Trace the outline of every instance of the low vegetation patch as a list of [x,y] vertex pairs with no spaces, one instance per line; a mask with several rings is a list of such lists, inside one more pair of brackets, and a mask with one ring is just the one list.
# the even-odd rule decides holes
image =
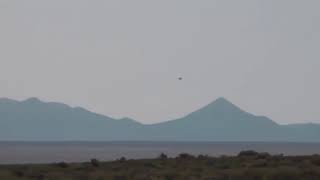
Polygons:
[[295,156],[273,155],[266,153],[260,153],[253,151],[244,151],[235,156],[230,156],[212,157],[205,155],[194,156],[186,153],[181,154],[174,158],[169,157],[164,154],[160,154],[157,158],[153,159],[130,160],[123,157],[118,160],[110,162],[102,162],[96,159],[91,159],[91,161],[86,163],[68,163],[64,162],[52,164],[34,165],[0,165],[0,180],[199,180],[292,180],[320,180],[320,155],[304,156]]

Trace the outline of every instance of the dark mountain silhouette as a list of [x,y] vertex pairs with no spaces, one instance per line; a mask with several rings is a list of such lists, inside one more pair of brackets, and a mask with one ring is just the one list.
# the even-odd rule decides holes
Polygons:
[[79,107],[74,108],[61,103],[43,102],[36,98],[31,98],[24,101],[17,101],[5,98],[0,99],[0,140],[46,141],[84,140],[93,141],[127,141],[134,140],[157,141],[285,141],[308,142],[320,142],[320,125],[316,124],[302,124],[280,125],[268,118],[263,116],[256,116],[242,110],[224,98],[219,98],[208,105],[182,118],[161,123],[149,125],[145,125],[129,118],[115,119],[94,113]]

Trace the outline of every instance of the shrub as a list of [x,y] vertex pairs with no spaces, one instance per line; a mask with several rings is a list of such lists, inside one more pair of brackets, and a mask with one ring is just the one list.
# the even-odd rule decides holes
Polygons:
[[191,155],[186,153],[181,153],[183,154],[179,154],[178,158],[181,159],[191,159],[195,157]]
[[200,155],[202,154],[198,155],[198,157],[197,158],[201,160],[205,160],[211,158],[207,155]]
[[252,150],[248,150],[246,151],[241,151],[238,155],[238,157],[249,156],[257,156],[260,154],[257,152]]
[[121,162],[125,162],[126,160],[126,158],[124,157],[122,157],[118,160]]
[[166,154],[162,153],[161,153],[159,157],[159,159],[167,159],[168,157]]
[[57,164],[59,166],[57,167],[66,168],[69,166],[66,162],[60,162]]
[[91,165],[95,167],[99,167],[100,165],[100,164],[99,160],[95,159],[91,159]]
[[257,158],[260,159],[266,159],[272,156],[268,153],[264,152],[265,153],[258,153]]

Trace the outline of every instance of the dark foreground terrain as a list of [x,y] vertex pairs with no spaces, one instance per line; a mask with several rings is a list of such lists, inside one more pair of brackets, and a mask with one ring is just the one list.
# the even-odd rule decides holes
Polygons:
[[128,160],[124,158],[111,162],[100,162],[94,159],[86,163],[61,163],[37,165],[4,165],[0,166],[0,180],[30,179],[41,180],[129,180],[133,179],[142,180],[186,180],[190,179],[213,180],[320,180],[320,155],[304,156],[294,156],[270,155],[267,153],[259,153],[252,151],[242,151],[236,156],[232,156],[210,157],[201,155],[196,157],[188,154],[181,154],[175,158],[168,158],[165,154],[161,154],[158,158],[154,159],[134,160]]

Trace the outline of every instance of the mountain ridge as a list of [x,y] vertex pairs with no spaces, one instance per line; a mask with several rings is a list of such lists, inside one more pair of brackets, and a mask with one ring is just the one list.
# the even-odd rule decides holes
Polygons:
[[72,107],[63,103],[51,102],[44,102],[37,98],[32,97],[22,101],[18,101],[5,98],[0,98],[0,140],[42,140],[46,141],[55,140],[61,141],[68,140],[111,141],[136,140],[159,141],[291,141],[304,142],[309,141],[316,142],[320,142],[320,125],[307,123],[299,124],[280,125],[269,118],[264,116],[257,116],[249,113],[241,109],[226,99],[221,97],[201,108],[181,118],[153,124],[143,124],[130,118],[125,118],[117,119],[86,110],[80,107]]

